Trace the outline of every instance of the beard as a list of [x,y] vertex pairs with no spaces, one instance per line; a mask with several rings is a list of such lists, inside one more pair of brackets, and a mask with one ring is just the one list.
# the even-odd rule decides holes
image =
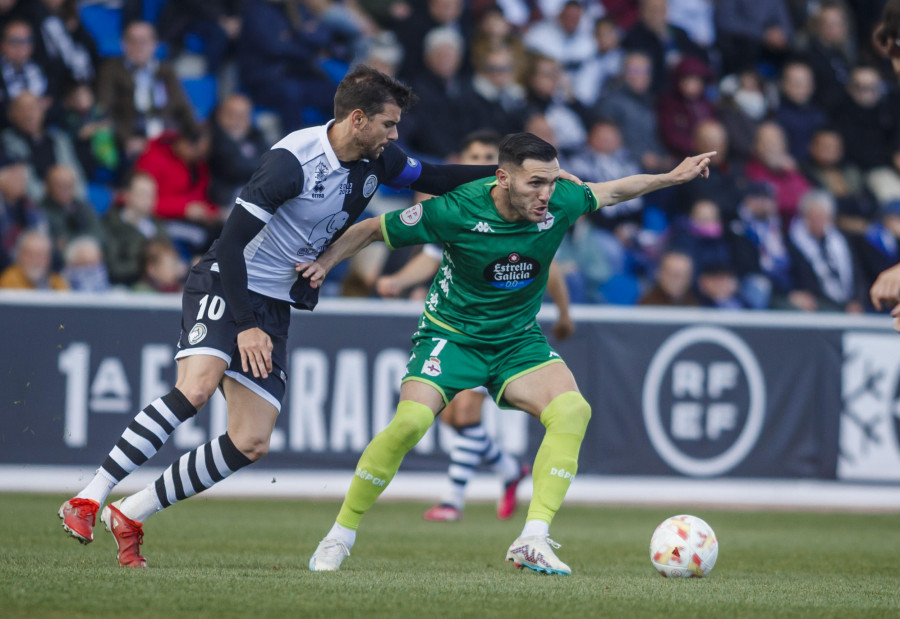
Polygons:
[[364,135],[360,135],[355,138],[355,145],[360,153],[360,157],[365,159],[374,160],[380,156],[380,153],[378,149],[380,145],[376,140]]

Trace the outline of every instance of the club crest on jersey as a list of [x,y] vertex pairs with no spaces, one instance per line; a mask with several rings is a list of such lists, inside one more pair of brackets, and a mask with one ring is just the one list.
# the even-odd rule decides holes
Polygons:
[[484,269],[483,274],[488,283],[497,288],[509,290],[521,289],[531,283],[541,271],[541,265],[537,260],[520,254],[515,251],[505,257],[493,261]]
[[189,332],[188,337],[188,341],[190,345],[195,345],[200,342],[206,337],[207,333],[207,327],[202,323],[198,323],[193,326]]
[[537,224],[538,230],[540,231],[544,231],[549,229],[553,226],[555,218],[553,214],[548,213],[543,221]]
[[364,198],[369,198],[374,193],[378,186],[378,180],[375,174],[371,174],[365,179],[363,187],[363,194]]
[[411,157],[407,157],[407,163],[409,167],[414,168],[418,166],[419,162],[415,159]]
[[422,369],[422,373],[434,377],[436,377],[440,375],[442,371],[441,368],[441,364],[440,360],[436,357],[430,357],[424,364]]
[[405,209],[400,215],[400,219],[406,226],[413,226],[419,222],[422,216],[423,211],[422,204],[418,203]]

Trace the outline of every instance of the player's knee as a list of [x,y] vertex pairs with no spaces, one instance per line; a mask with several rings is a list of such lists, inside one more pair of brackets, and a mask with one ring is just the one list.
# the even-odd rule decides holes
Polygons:
[[211,380],[192,380],[183,382],[175,385],[194,407],[197,410],[201,409],[213,395],[218,383]]
[[433,422],[434,414],[428,406],[412,401],[404,400],[398,404],[397,411],[394,418],[385,431],[388,432],[408,450],[415,446],[424,435]]
[[554,398],[541,415],[541,422],[550,430],[561,433],[584,435],[591,416],[591,406],[582,395],[574,390],[562,394]]
[[269,447],[270,441],[268,436],[244,435],[238,435],[231,438],[235,447],[250,460],[254,462],[259,460],[269,453]]

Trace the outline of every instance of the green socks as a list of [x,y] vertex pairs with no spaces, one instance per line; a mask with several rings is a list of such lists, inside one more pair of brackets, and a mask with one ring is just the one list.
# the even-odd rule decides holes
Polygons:
[[360,457],[354,476],[337,519],[337,523],[349,529],[356,530],[363,515],[372,506],[398,470],[406,453],[413,448],[424,435],[434,420],[434,413],[425,405],[411,401],[405,400],[399,402],[395,416],[389,425],[381,432],[373,438]]
[[533,473],[533,494],[526,520],[539,520],[550,523],[561,505],[568,489],[577,471],[579,452],[591,414],[590,406],[579,392],[571,391],[557,396],[541,413],[540,421],[546,428],[546,432],[534,462]]

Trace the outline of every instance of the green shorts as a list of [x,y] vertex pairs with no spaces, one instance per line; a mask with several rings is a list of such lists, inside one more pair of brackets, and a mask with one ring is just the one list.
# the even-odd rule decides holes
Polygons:
[[460,343],[450,340],[455,336],[423,319],[418,330],[412,338],[413,346],[403,382],[411,380],[429,384],[440,392],[446,405],[459,391],[484,385],[501,408],[514,408],[503,399],[504,390],[512,380],[551,363],[562,362],[560,355],[553,350],[537,324],[522,334],[487,344]]

